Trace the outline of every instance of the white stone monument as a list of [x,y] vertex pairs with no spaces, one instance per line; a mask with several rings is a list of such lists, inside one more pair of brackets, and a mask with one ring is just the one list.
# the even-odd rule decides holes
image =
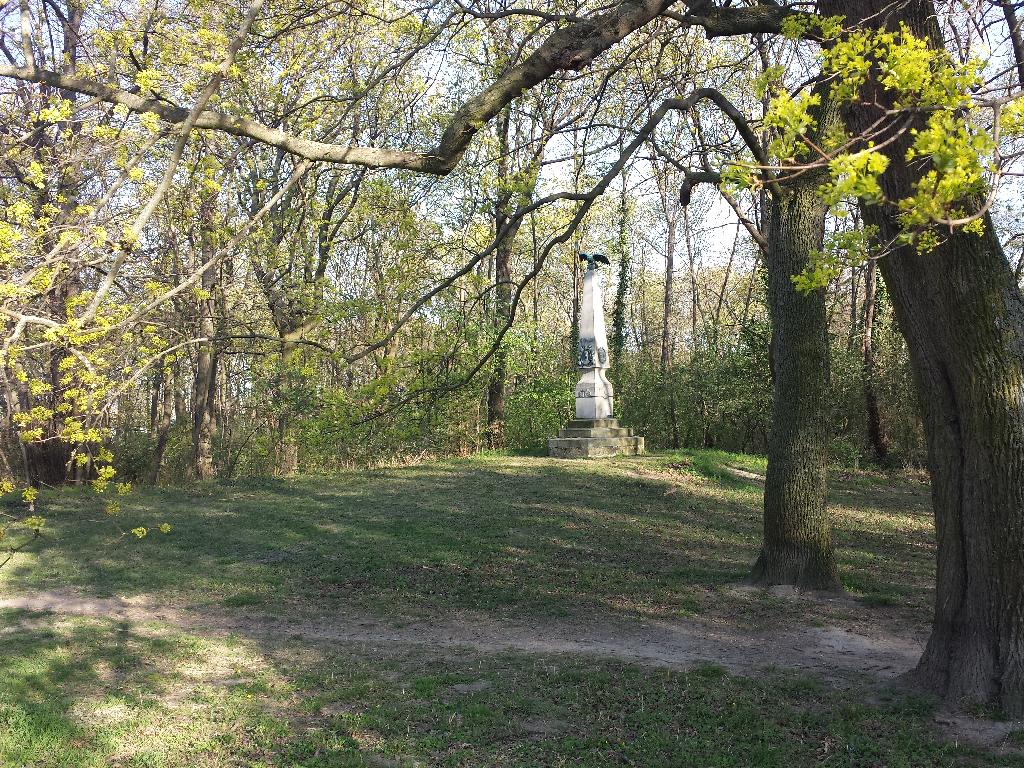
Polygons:
[[576,419],[568,423],[557,436],[548,440],[549,456],[565,458],[585,458],[623,454],[636,455],[644,452],[644,438],[633,435],[632,429],[620,427],[613,415],[613,388],[605,373],[610,364],[603,309],[602,284],[597,263],[609,264],[607,258],[600,254],[580,254],[580,260],[587,263],[584,281],[577,354],[577,364],[582,374],[575,390]]
[[595,257],[590,257],[584,278],[583,297],[580,322],[578,352],[578,366],[582,374],[575,391],[577,419],[607,419],[613,416],[613,389],[604,372],[610,365],[603,310],[602,281]]

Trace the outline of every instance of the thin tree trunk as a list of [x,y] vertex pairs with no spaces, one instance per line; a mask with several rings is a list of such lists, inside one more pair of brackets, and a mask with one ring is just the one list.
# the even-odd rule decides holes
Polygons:
[[1024,39],[1021,32],[1021,27],[1015,12],[1014,3],[1007,0],[1002,0],[1000,4],[1003,10],[1008,29],[1011,45],[1014,55],[1019,86],[1024,89]]
[[691,345],[696,349],[697,339],[697,331],[699,304],[698,287],[696,271],[696,262],[692,244],[691,232],[688,213],[688,209],[684,207],[683,212],[683,220],[684,236],[689,265],[691,304]]
[[760,254],[756,257],[751,269],[745,293],[743,309],[739,326],[742,329],[746,328],[748,323],[751,308],[753,301],[753,292],[760,268]]
[[676,235],[675,217],[669,214],[665,247],[665,274],[663,300],[663,318],[660,357],[660,368],[664,377],[669,365],[671,346],[671,329],[673,305],[673,282],[675,266]]
[[185,424],[189,418],[188,402],[185,396],[186,387],[183,381],[182,364],[180,360],[176,360],[173,365],[172,370],[172,374],[174,405],[174,420],[178,423]]
[[858,301],[860,290],[858,269],[855,266],[851,271],[850,281],[849,312],[849,316],[848,351],[852,353],[856,349],[858,310]]
[[174,408],[175,395],[173,386],[174,378],[161,361],[160,368],[159,397],[155,422],[156,441],[153,455],[150,479],[151,484],[157,484],[162,466],[171,425]]
[[281,384],[277,387],[282,399],[276,419],[276,433],[277,453],[275,465],[275,474],[288,477],[298,472],[298,442],[294,434],[290,409],[288,405],[290,376],[299,348],[295,342],[282,338],[281,343]]
[[[193,425],[192,434],[194,471],[198,479],[210,479],[214,474],[213,445],[213,437],[215,426],[214,414],[218,358],[213,348],[212,342],[204,342],[199,346],[195,380],[193,389],[192,406]],[[200,334],[212,333],[213,327],[212,319],[205,309],[206,302],[201,302]]]
[[875,316],[877,309],[877,262],[873,258],[865,265],[865,292],[863,325],[861,337],[862,372],[868,430],[868,434],[877,462],[883,466],[888,466],[890,462],[890,440],[881,410],[875,382],[877,368],[874,353],[873,336]]
[[[213,293],[217,282],[217,267],[207,269],[201,277],[201,286],[205,293],[198,303],[198,336],[204,340],[198,345],[195,377],[192,394],[192,423],[193,469],[198,479],[209,479],[214,475],[213,438],[215,427],[214,411],[216,403],[218,357],[213,339],[216,329],[214,316],[216,303]],[[202,257],[204,262],[208,261],[213,252],[212,233],[213,198],[211,197],[201,205],[202,228]]]
[[[494,254],[494,304],[492,316],[492,326],[497,334],[510,318],[512,293],[511,276],[511,263],[513,252],[513,243],[522,221],[521,217],[507,232],[501,232],[509,221],[512,193],[507,189],[509,174],[509,153],[508,138],[510,126],[510,111],[506,107],[498,123],[499,154],[497,174],[498,196],[494,206],[494,231],[497,242]],[[495,353],[493,366],[487,390],[487,442],[490,449],[504,448],[505,439],[507,354],[503,345]]]
[[581,303],[581,284],[579,264],[574,252],[572,256],[572,296],[571,319],[571,337],[570,344],[571,356],[570,365],[575,366],[578,352],[580,328],[579,330]]
[[739,240],[739,229],[737,227],[726,268],[723,277],[722,285],[717,300],[712,325],[713,342],[712,347],[717,355],[718,345],[720,335],[721,317],[724,304],[725,295],[728,289]]
[[610,347],[613,384],[619,385],[619,381],[623,355],[626,345],[626,309],[629,292],[630,272],[630,256],[628,232],[628,204],[626,172],[623,170],[618,213],[618,233],[616,253],[618,260],[618,274],[612,314]]
[[[664,179],[659,181],[659,189],[662,203],[666,216],[665,268],[660,365],[661,384],[667,403],[672,448],[679,448],[680,444],[675,388],[671,373],[672,354],[674,347],[672,334],[675,261],[678,235],[678,208],[674,208],[674,197],[665,186]],[[693,263],[691,255],[691,270]]]

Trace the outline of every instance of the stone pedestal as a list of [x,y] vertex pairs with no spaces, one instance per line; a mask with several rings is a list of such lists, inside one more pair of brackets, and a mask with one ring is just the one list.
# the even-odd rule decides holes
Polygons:
[[639,455],[644,453],[644,438],[634,435],[632,429],[619,426],[617,418],[595,418],[570,420],[557,436],[548,440],[549,455],[558,458],[591,458],[621,455]]
[[613,387],[606,377],[604,368],[586,368],[583,372],[575,391],[577,419],[611,419],[613,412]]

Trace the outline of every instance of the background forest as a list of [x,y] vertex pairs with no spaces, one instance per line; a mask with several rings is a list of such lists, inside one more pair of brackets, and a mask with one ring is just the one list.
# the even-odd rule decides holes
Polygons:
[[[605,277],[618,410],[655,447],[698,446],[764,452],[770,415],[771,380],[764,262],[765,194],[695,185],[689,207],[679,204],[687,173],[744,153],[734,127],[713,103],[669,116],[613,173],[607,173],[656,104],[697,81],[715,88],[752,119],[765,112],[773,89],[800,78],[807,45],[780,37],[757,37],[754,55],[733,56],[730,46],[667,18],[647,26],[585,76],[558,76],[523,96],[482,129],[461,164],[445,178],[311,163],[250,140],[205,131],[176,142],[165,124],[47,85],[6,80],[2,240],[11,266],[10,300],[30,300],[55,326],[26,324],[9,314],[3,431],[3,468],[10,478],[58,485],[68,474],[93,477],[90,461],[112,449],[119,479],[174,482],[193,477],[281,474],[501,448],[539,450],[573,410],[575,332],[582,281],[577,252],[600,249],[613,259]],[[438,7],[283,11],[263,18],[213,98],[228,112],[252,113],[265,125],[326,140],[349,138],[378,146],[430,144],[442,116],[507,65],[544,25],[529,17]],[[839,464],[919,465],[924,448],[906,352],[873,259],[836,269],[826,287],[831,391],[827,414],[832,460]],[[73,73],[122,78],[136,91],[194,96],[226,47],[235,9],[222,4],[155,7],[140,16],[115,6],[63,13],[45,2],[32,13],[36,59]],[[96,324],[62,347],[45,334],[77,335],[64,324],[82,312]],[[830,218],[831,232],[858,231],[851,218]],[[947,23],[959,29],[970,19],[951,13]],[[304,31],[315,23],[325,33],[314,41]]]

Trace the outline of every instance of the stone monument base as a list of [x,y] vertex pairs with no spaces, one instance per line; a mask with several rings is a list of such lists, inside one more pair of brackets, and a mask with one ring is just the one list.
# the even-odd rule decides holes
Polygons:
[[549,438],[548,443],[549,456],[559,458],[593,458],[620,455],[639,455],[644,453],[644,437],[634,436],[632,428],[620,427],[617,419],[610,418],[602,419],[577,419],[569,421],[556,437]]

